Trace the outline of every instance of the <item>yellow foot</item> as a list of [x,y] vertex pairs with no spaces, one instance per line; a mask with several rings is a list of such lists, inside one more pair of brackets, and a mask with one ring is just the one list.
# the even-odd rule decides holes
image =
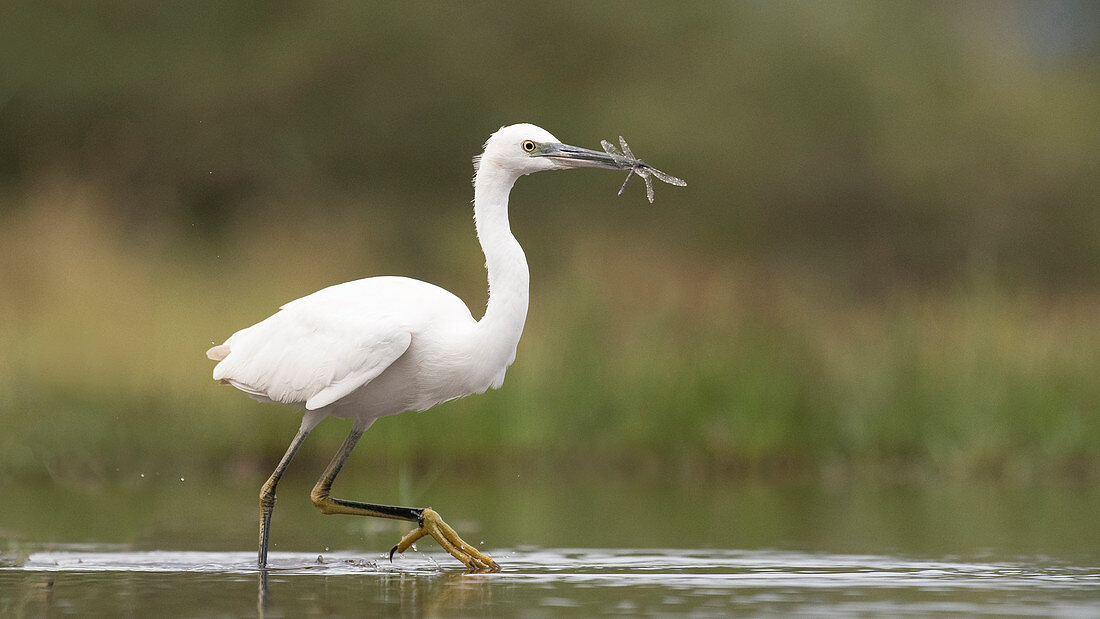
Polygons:
[[465,565],[472,571],[483,572],[498,572],[502,568],[492,559],[461,539],[455,531],[441,519],[438,513],[428,507],[422,513],[420,526],[404,536],[390,552],[391,561],[395,553],[403,553],[418,540],[426,535],[431,535],[446,551]]

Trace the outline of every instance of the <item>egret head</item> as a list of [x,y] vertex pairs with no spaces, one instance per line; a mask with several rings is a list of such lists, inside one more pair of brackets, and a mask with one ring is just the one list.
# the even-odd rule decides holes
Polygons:
[[608,153],[581,148],[563,144],[549,132],[535,125],[523,123],[503,127],[489,137],[485,145],[483,153],[475,159],[475,166],[479,171],[490,167],[519,176],[545,170],[566,169],[581,167],[597,167],[613,169],[626,169],[621,162],[611,157]]

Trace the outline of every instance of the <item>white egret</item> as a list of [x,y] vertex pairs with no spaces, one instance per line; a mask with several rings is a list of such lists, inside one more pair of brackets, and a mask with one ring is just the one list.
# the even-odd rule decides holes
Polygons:
[[295,405],[305,409],[300,429],[260,493],[259,567],[266,567],[270,524],[278,481],[309,432],[326,417],[351,418],[352,430],[311,491],[312,502],[323,514],[344,514],[400,519],[417,524],[389,553],[403,552],[423,536],[430,535],[448,552],[472,570],[500,570],[495,561],[466,542],[431,509],[390,506],[331,498],[330,487],[361,436],[378,418],[411,410],[421,411],[448,400],[500,387],[515,356],[528,309],[529,273],[525,255],[509,229],[508,200],[511,187],[520,176],[544,170],[595,167],[646,172],[654,169],[634,158],[565,145],[548,132],[529,123],[503,127],[489,138],[481,155],[475,159],[474,212],[477,235],[485,255],[490,297],[483,318],[476,321],[461,299],[440,287],[405,277],[373,277],[335,285],[283,305],[276,314],[235,334],[206,353],[217,362],[212,378],[241,390],[257,400]]

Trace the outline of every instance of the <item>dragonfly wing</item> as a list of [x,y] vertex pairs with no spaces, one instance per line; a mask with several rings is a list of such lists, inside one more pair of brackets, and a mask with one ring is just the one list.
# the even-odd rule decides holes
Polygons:
[[632,160],[636,160],[636,159],[623,136],[619,136],[619,142],[622,149],[623,154],[627,157]]
[[649,168],[649,172],[660,180],[666,183],[678,186],[686,186],[686,182],[654,168]]
[[648,200],[651,204],[654,202],[654,192],[652,183],[651,176],[647,171],[639,171],[639,175],[644,179],[646,187],[646,191]]
[[616,162],[625,168],[629,166],[629,172],[618,193],[619,197],[623,194],[631,178],[635,175],[641,176],[646,185],[646,192],[649,203],[654,203],[654,192],[652,178],[653,176],[666,183],[678,186],[687,186],[685,181],[658,170],[636,158],[624,137],[619,135],[619,144],[621,152],[613,144],[606,140],[601,140],[601,145],[606,153],[610,155]]

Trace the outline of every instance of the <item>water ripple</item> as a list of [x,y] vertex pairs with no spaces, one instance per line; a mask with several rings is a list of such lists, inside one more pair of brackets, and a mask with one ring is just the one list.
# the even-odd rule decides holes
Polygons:
[[[673,588],[760,586],[843,587],[893,587],[1016,588],[1020,587],[1071,588],[1100,586],[1100,569],[1021,562],[971,562],[872,555],[849,555],[768,550],[570,549],[524,548],[492,552],[505,568],[500,574],[470,575],[520,582],[566,582],[607,586],[651,583]],[[20,565],[4,568],[30,571],[256,573],[255,552],[142,551],[138,552],[69,549],[32,552]],[[416,553],[390,562],[382,555],[365,560],[362,555],[342,552],[319,555],[276,551],[270,555],[269,572],[285,575],[336,575],[378,572],[428,575],[454,571],[449,556],[432,553]]]
[[471,615],[485,612],[554,617],[566,612],[583,615],[607,613],[723,616],[731,612],[830,615],[1023,614],[1094,616],[1100,605],[1100,568],[1069,565],[1042,558],[1000,561],[761,550],[519,548],[491,550],[505,570],[495,574],[463,574],[450,557],[441,554],[410,552],[391,563],[384,557],[348,553],[271,553],[269,570],[257,570],[254,552],[131,551],[117,547],[72,546],[40,550],[20,557],[0,557],[0,585],[6,580],[22,586],[21,600],[63,601],[91,609],[109,599],[96,592],[112,589],[122,597],[117,610],[124,613],[144,606],[142,595],[154,596],[156,606],[173,602],[179,610],[195,609],[195,600],[203,600],[208,611],[242,613],[242,587],[259,582],[258,608],[276,608],[289,615],[313,611],[318,589],[325,592],[327,603],[360,610],[365,600],[392,613]]

